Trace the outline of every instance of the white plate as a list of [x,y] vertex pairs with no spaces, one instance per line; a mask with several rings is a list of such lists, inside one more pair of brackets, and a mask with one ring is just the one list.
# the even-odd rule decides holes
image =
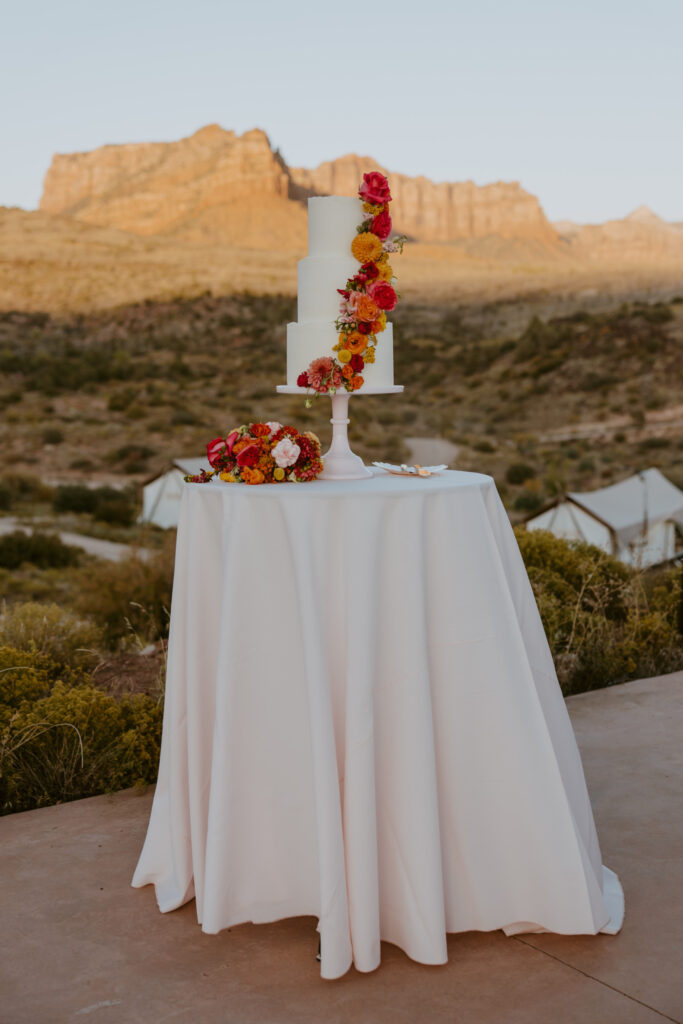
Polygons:
[[405,464],[398,465],[381,462],[373,462],[372,465],[387,472],[395,475],[421,477],[423,478],[435,475],[448,468],[446,464],[431,466],[409,466]]

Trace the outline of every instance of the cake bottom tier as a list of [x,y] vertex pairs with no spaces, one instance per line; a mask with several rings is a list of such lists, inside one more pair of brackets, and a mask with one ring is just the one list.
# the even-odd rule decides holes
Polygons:
[[[334,324],[316,323],[291,323],[287,325],[287,385],[295,386],[299,374],[307,369],[312,360],[324,356],[336,356],[332,349],[337,343],[338,335]],[[362,374],[367,387],[381,387],[394,386],[393,347],[393,328],[391,324],[387,324],[385,331],[378,335],[374,364],[366,364]]]

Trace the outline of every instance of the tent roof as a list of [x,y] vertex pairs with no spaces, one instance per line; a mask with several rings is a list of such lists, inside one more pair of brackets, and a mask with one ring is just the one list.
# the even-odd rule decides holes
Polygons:
[[203,465],[205,468],[209,465],[205,456],[203,457],[188,458],[184,457],[173,459],[173,466],[181,470],[186,475],[193,475],[198,474]]
[[673,484],[656,468],[650,468],[639,474],[632,476],[613,485],[590,492],[569,492],[568,498],[614,530],[621,545],[626,545],[642,531],[645,517],[649,525],[671,519],[683,525],[683,492]]
[[179,470],[185,475],[194,475],[198,474],[203,465],[205,468],[208,460],[204,457],[180,457],[172,460],[162,471],[157,473],[143,481],[143,487],[151,484],[167,475],[168,473]]

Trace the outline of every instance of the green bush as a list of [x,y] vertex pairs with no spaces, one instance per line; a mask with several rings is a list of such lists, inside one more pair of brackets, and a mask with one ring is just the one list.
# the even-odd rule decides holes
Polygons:
[[25,702],[33,702],[47,695],[51,685],[51,677],[54,672],[54,664],[43,655],[29,652],[5,645],[0,647],[0,731],[8,724],[13,713]]
[[0,813],[4,814],[80,798],[154,781],[158,764],[162,718],[162,706],[144,694],[117,700],[89,684],[70,686],[58,681],[49,694],[31,703],[23,702],[0,733]]
[[41,655],[52,662],[60,669],[68,667],[78,668],[92,663],[96,656],[95,652],[102,645],[102,635],[96,625],[72,612],[53,604],[40,604],[33,601],[4,607],[0,612],[0,644]]
[[660,572],[656,576],[639,573],[595,547],[584,543],[564,541],[545,531],[527,531],[519,527],[516,532],[564,694],[578,693],[633,679],[674,671],[683,667],[683,637],[676,626],[680,596],[680,574],[675,570]]
[[526,463],[519,462],[511,464],[506,471],[505,478],[507,482],[512,485],[519,485],[534,477],[536,473],[533,467]]
[[108,523],[125,526],[131,525],[135,518],[135,508],[128,494],[118,489],[110,487],[90,488],[84,485],[64,485],[57,488],[53,503],[54,510],[58,513],[71,512],[91,514],[95,518]]
[[75,485],[61,485],[56,488],[53,504],[55,513],[71,512],[92,514],[97,500],[97,491],[84,485],[73,484]]
[[83,613],[89,615],[103,630],[105,641],[110,647],[115,647],[134,635],[143,641],[150,642],[167,636],[173,576],[174,538],[167,538],[165,548],[146,562],[135,556],[118,563],[101,563],[96,572],[83,575],[78,604]]
[[0,568],[15,569],[26,563],[43,568],[62,568],[78,564],[81,558],[80,549],[67,545],[56,535],[37,533],[31,534],[18,530],[0,537]]

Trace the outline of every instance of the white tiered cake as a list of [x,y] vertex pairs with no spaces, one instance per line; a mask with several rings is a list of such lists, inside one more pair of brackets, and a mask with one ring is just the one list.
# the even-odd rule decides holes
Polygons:
[[[333,196],[308,199],[308,256],[298,263],[298,321],[287,325],[287,386],[296,386],[297,377],[317,357],[335,355],[332,351],[338,340],[335,322],[339,314],[340,296],[337,289],[343,289],[348,279],[358,272],[359,264],[351,253],[351,244],[363,219],[363,209],[361,199]],[[374,363],[365,365],[363,376],[367,389],[392,387],[394,383],[392,325],[388,323],[378,339]]]

